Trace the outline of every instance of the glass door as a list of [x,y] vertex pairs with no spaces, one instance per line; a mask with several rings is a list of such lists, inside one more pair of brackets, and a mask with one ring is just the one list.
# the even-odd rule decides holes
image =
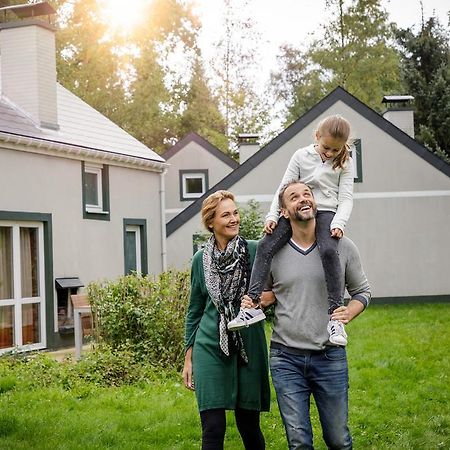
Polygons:
[[45,317],[44,310],[45,288],[43,238],[43,224],[38,222],[2,222],[0,224],[0,352],[16,348],[21,349],[35,349],[45,347]]

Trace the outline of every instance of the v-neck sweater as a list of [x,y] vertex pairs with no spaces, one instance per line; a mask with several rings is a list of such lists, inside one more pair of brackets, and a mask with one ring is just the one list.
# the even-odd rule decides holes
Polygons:
[[[329,343],[328,339],[327,324],[329,319],[328,310],[327,290],[323,267],[316,242],[308,250],[303,250],[291,240],[273,258],[268,282],[266,288],[273,291],[277,300],[273,328],[272,341],[287,347],[305,350],[323,350]],[[343,237],[338,244],[339,257],[343,273],[345,277],[345,286],[353,299],[358,300],[366,307],[370,300],[370,287],[363,269],[357,247],[350,239]]]

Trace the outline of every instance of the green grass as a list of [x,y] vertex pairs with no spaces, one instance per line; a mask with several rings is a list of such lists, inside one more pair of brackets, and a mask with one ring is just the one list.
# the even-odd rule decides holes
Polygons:
[[[425,450],[450,448],[450,369],[449,304],[430,305],[372,306],[359,318],[348,326],[349,340],[348,350],[350,370],[350,424],[356,449],[404,449]],[[193,394],[184,389],[178,376],[159,375],[154,381],[127,386],[104,388],[87,382],[73,383],[62,382],[62,376],[53,384],[48,382],[53,367],[42,365],[42,376],[47,382],[39,382],[39,372],[34,368],[28,374],[6,365],[0,358],[0,449],[7,449],[196,449],[200,448],[200,424]],[[262,425],[268,449],[285,450],[287,446],[274,395],[271,412],[262,415]],[[230,412],[225,448],[231,450],[243,448],[233,423],[233,417]],[[326,448],[322,441],[316,413],[313,410],[313,418],[316,448],[322,450]]]

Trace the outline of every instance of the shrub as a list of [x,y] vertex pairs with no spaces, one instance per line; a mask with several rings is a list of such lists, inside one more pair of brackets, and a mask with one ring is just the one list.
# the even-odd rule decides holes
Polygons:
[[157,367],[170,370],[181,370],[184,360],[184,322],[190,289],[189,272],[167,271],[156,277],[129,275],[122,277],[115,281],[100,283],[91,283],[88,287],[88,293],[94,316],[95,337],[100,343],[107,344],[113,352],[131,352],[137,360],[145,361]]

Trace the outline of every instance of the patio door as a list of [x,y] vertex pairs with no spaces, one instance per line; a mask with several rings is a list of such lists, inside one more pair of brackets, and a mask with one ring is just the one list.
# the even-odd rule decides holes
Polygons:
[[35,349],[45,347],[45,302],[44,249],[43,224],[39,222],[14,222],[0,221],[0,352],[15,349]]

